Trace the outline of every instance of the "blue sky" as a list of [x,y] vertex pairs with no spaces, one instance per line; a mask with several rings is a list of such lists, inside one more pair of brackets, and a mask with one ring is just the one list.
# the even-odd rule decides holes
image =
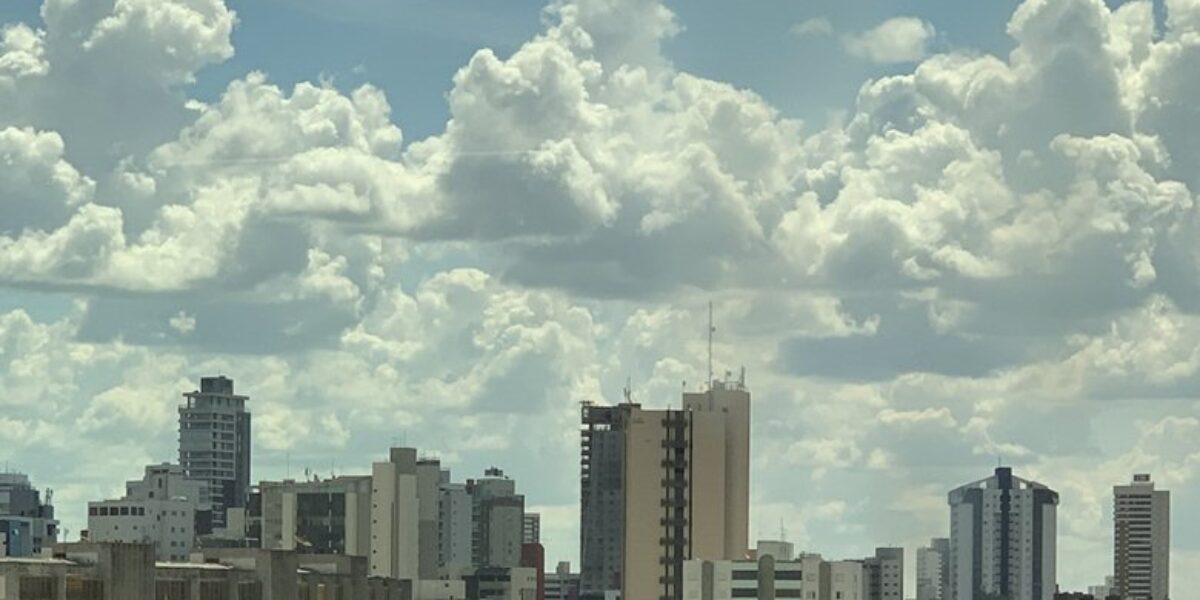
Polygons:
[[[114,493],[145,464],[174,458],[175,401],[203,374],[234,376],[255,410],[255,479],[280,478],[289,464],[360,472],[396,438],[443,458],[461,480],[495,464],[513,474],[543,516],[549,558],[577,560],[577,403],[617,400],[628,377],[646,405],[677,403],[681,383],[703,379],[706,305],[718,307],[717,370],[746,366],[755,400],[754,533],[773,534],[781,520],[800,547],[836,557],[868,555],[880,543],[915,546],[945,532],[945,491],[987,474],[998,457],[1061,492],[1059,580],[1072,589],[1101,582],[1110,569],[1109,493],[1136,471],[1152,471],[1184,507],[1200,498],[1200,403],[1197,226],[1200,10],[1188,2],[1012,1],[716,1],[598,0],[526,1],[44,0],[11,0],[0,9],[0,290],[0,457],[56,490],[68,527],[81,528],[83,502]],[[1175,589],[1200,584],[1200,524],[1175,519]]]

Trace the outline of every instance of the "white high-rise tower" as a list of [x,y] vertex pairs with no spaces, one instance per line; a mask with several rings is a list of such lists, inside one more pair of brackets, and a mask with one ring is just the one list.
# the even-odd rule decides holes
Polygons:
[[1056,591],[1056,514],[1058,494],[1044,485],[1014,477],[1010,468],[1001,467],[989,478],[960,487],[949,494],[951,521],[949,599],[954,600],[973,600],[984,594],[998,595],[1009,600],[1052,600]]

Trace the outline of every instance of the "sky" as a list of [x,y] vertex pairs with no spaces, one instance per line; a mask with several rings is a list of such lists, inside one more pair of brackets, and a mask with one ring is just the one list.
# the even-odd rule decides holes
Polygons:
[[1059,491],[1059,581],[1068,590],[1099,584],[1111,569],[1111,488],[1144,471],[1173,492],[1173,595],[1200,588],[1200,525],[1184,511],[1200,501],[1200,350],[1200,213],[1200,1],[841,1],[479,0],[8,0],[0,8],[0,458],[54,492],[59,514],[72,533],[85,526],[85,501],[115,496],[150,463],[175,460],[177,405],[205,374],[232,376],[254,413],[254,479],[365,471],[394,443],[442,458],[460,480],[502,467],[541,513],[548,560],[577,560],[579,403],[618,401],[628,380],[635,401],[663,408],[706,380],[706,306],[715,304],[717,373],[745,368],[754,400],[752,539],[786,536],[802,549],[835,558],[866,556],[878,545],[918,546],[948,532],[947,491],[988,475],[998,462]]

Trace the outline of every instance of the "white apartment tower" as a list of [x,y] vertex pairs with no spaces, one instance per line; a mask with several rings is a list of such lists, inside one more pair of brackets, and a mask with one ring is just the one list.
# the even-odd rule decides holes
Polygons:
[[1170,492],[1165,490],[1157,490],[1149,474],[1136,474],[1131,483],[1114,487],[1114,584],[1113,593],[1126,600],[1167,600],[1169,592],[1170,528]]
[[1044,485],[1014,477],[1010,468],[997,468],[993,476],[955,489],[949,495],[951,518],[949,599],[954,600],[974,600],[982,594],[998,595],[1009,600],[1052,600],[1056,590],[1056,515],[1058,494]]
[[946,600],[947,596],[945,582],[948,575],[949,540],[945,538],[935,538],[929,547],[922,547],[917,550],[916,577],[916,600]]

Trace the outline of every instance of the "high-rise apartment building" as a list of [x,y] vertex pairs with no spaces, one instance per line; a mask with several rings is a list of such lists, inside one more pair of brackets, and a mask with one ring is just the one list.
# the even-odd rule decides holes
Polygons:
[[928,547],[919,548],[917,552],[916,575],[916,600],[943,600],[947,599],[946,584],[948,580],[949,542],[948,538],[934,538]]
[[261,548],[277,550],[291,550],[307,554],[331,554],[370,557],[372,514],[372,478],[368,476],[341,476],[327,479],[263,481],[258,485],[257,500],[261,507]]
[[[438,569],[441,513],[440,491],[443,473],[437,461],[418,459],[414,448],[390,448],[387,461],[373,462],[370,475],[356,475],[260,483],[252,500],[258,511],[250,524],[263,549],[290,550],[303,554],[341,555],[366,557],[370,576],[429,582],[442,576]],[[465,570],[452,572],[452,576],[461,576]],[[470,511],[468,504],[460,510]]]
[[630,402],[613,407],[583,406],[581,458],[581,582],[583,598],[601,598],[619,588],[622,598],[673,600],[682,597],[683,563],[688,560],[742,560],[748,553],[750,395],[741,381],[715,381],[708,392],[684,394],[683,409],[648,410]]
[[0,474],[0,547],[0,556],[11,556],[20,557],[34,555],[57,542],[59,524],[55,517],[51,491],[47,491],[44,502],[41,492],[32,485],[25,474],[5,472]]
[[941,564],[940,568],[941,574],[941,580],[940,584],[941,596],[944,600],[949,600],[950,596],[950,579],[951,575],[950,560],[951,555],[949,538],[933,538],[930,547],[936,551],[940,556]]
[[416,464],[418,507],[418,537],[419,577],[424,581],[438,578],[439,556],[439,503],[442,472],[440,461],[433,459],[420,459]]
[[200,524],[200,535],[227,526],[227,508],[245,508],[249,493],[251,456],[251,417],[245,406],[248,397],[234,394],[234,380],[220,376],[202,378],[200,390],[183,394],[186,403],[179,408],[179,462],[188,477],[205,483],[203,502],[212,508],[212,524]]
[[625,526],[622,577],[622,598],[644,598],[648,600],[676,600],[682,597],[682,564],[689,559],[725,560],[725,426],[723,416],[717,413],[673,410],[644,410],[634,405],[631,409],[627,434],[625,470]]
[[874,556],[863,560],[863,566],[865,589],[864,600],[904,600],[904,548],[888,547],[886,548],[877,548]]
[[473,565],[472,549],[474,524],[472,501],[466,485],[462,483],[451,483],[448,471],[443,471],[439,488],[438,555],[438,564],[439,576],[457,578],[469,572]]
[[467,489],[472,501],[473,532],[472,539],[472,562],[475,567],[503,567],[510,568],[520,566],[522,540],[524,536],[524,497],[516,493],[515,481],[505,476],[501,469],[491,468],[486,470],[484,478],[468,480]]
[[527,513],[524,515],[523,528],[523,543],[530,544],[536,544],[541,543],[540,528],[540,513]]
[[1052,600],[1056,590],[1056,515],[1058,494],[1044,485],[1014,477],[1010,468],[996,468],[994,476],[954,489],[948,496],[951,516],[949,599],[954,600],[973,600],[985,594],[998,595],[1010,600]]
[[1114,564],[1113,593],[1125,600],[1167,600],[1170,592],[1169,577],[1170,545],[1170,491],[1156,489],[1149,474],[1136,474],[1130,484],[1114,486]]
[[600,406],[585,404],[582,409],[581,450],[580,597],[586,600],[604,600],[606,592],[620,591],[624,544],[624,464],[626,429],[631,410],[629,405],[611,406]]
[[683,394],[683,407],[685,411],[696,413],[709,413],[719,415],[724,425],[724,502],[723,521],[725,529],[723,534],[724,546],[723,556],[728,559],[744,558],[749,547],[749,508],[751,433],[750,421],[751,415],[750,394],[746,387],[743,369],[739,380],[733,380],[728,373],[725,381],[712,381],[709,391]]
[[125,495],[120,499],[88,502],[88,541],[95,542],[147,543],[154,545],[156,558],[161,561],[186,561],[194,548],[196,539],[196,522],[207,522],[208,507],[200,502],[205,483],[186,478],[183,468],[179,465],[162,464],[146,466],[142,480],[127,482]]
[[413,580],[419,580],[419,516],[417,470],[417,451],[412,448],[390,448],[388,462],[375,462],[372,466],[371,511],[371,551],[369,566],[371,576]]

